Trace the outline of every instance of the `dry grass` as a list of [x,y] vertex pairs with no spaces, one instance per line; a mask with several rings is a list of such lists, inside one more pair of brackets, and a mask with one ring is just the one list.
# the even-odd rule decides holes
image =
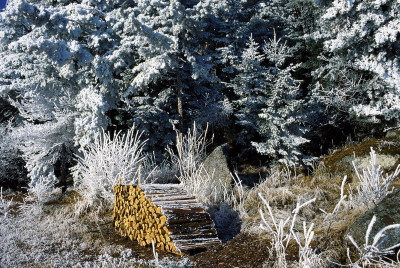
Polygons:
[[[283,221],[289,218],[293,210],[298,202],[302,203],[315,197],[315,202],[303,208],[299,212],[293,226],[293,231],[300,234],[297,242],[301,252],[308,252],[308,257],[318,251],[319,257],[343,264],[349,264],[350,260],[347,255],[347,249],[344,242],[344,234],[349,225],[368,210],[367,201],[364,197],[369,196],[362,191],[372,187],[365,187],[367,180],[359,180],[357,174],[348,178],[337,172],[330,173],[328,169],[322,165],[311,176],[298,175],[285,169],[270,171],[268,176],[253,188],[245,191],[242,207],[244,211],[240,213],[242,220],[242,231],[268,237],[268,233],[259,227],[261,222],[273,225],[273,217],[276,222]],[[259,197],[258,192],[263,196],[270,206],[272,216],[263,220],[257,211],[265,205]],[[288,250],[288,254],[298,254],[298,250]],[[394,186],[400,180],[391,178]],[[300,255],[297,258],[301,263],[305,258]],[[310,246],[314,246],[315,252],[310,251]],[[312,236],[312,240],[307,240],[307,235]],[[313,263],[317,263],[321,259],[316,258]],[[288,265],[292,264],[302,266],[289,261]],[[327,266],[329,262],[325,261],[323,266]],[[285,226],[287,233],[290,227]],[[296,255],[288,258],[296,259]],[[358,256],[352,256],[353,260]],[[383,177],[382,173],[377,174]],[[385,191],[382,196],[386,195]]]
[[[369,187],[361,187],[368,181],[360,179],[356,172],[344,178],[347,172],[341,173],[326,164],[320,164],[312,174],[307,176],[296,173],[294,169],[286,167],[268,170],[263,180],[251,188],[243,186],[237,176],[233,176],[234,182],[233,187],[226,187],[205,172],[202,164],[207,143],[205,132],[198,132],[195,127],[184,136],[178,136],[176,151],[169,149],[171,161],[167,168],[147,165],[161,174],[166,170],[171,174],[175,172],[179,180],[204,203],[208,205],[218,228],[230,236],[236,234],[240,225],[236,221],[240,216],[241,224],[241,232],[259,235],[265,243],[271,243],[271,252],[265,254],[272,257],[266,266],[307,267],[328,267],[330,261],[342,264],[349,264],[350,260],[358,260],[357,250],[349,258],[343,238],[346,228],[368,209],[363,191]],[[0,217],[4,216],[0,228],[0,235],[5,246],[0,248],[1,263],[6,263],[12,266],[27,266],[34,267],[44,261],[47,266],[59,266],[95,267],[107,265],[119,267],[136,262],[132,252],[126,251],[126,245],[112,245],[111,240],[106,238],[108,230],[104,227],[111,221],[110,206],[104,206],[99,209],[83,210],[79,209],[86,196],[72,192],[61,198],[50,197],[36,203],[34,197],[31,202],[19,205],[19,213],[15,214],[8,210],[16,205],[0,198]],[[338,159],[349,152],[347,147],[343,152],[337,152],[333,155]],[[295,211],[297,206],[311,199],[315,201]],[[393,186],[400,185],[400,179],[389,179]],[[388,141],[382,141],[383,146],[391,147]],[[136,174],[137,166],[135,161],[132,175]],[[141,263],[145,265],[161,265],[155,261],[154,263]],[[260,222],[267,228],[260,228]],[[378,177],[383,174],[376,172]],[[281,240],[277,239],[282,233]],[[80,213],[74,214],[77,209]]]

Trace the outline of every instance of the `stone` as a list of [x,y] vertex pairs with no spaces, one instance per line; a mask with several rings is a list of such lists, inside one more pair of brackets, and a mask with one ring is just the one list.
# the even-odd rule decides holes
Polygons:
[[203,164],[205,169],[207,173],[215,179],[219,179],[224,187],[228,187],[227,189],[231,188],[232,182],[233,180],[231,176],[231,172],[229,166],[229,153],[228,155],[229,146],[228,144],[224,144],[214,149],[214,151],[204,160]]
[[398,130],[391,130],[387,131],[387,132],[385,136],[387,138],[398,138],[400,135],[400,131]]
[[351,176],[355,174],[354,167],[352,163],[353,162],[360,173],[364,169],[370,168],[371,164],[370,148],[373,147],[376,157],[376,165],[381,167],[384,173],[394,171],[400,162],[400,148],[398,143],[392,144],[387,143],[382,143],[380,150],[375,148],[380,145],[372,146],[357,146],[355,145],[344,148],[325,157],[320,164],[320,169],[325,168],[332,173]]
[[[364,169],[366,169],[371,166],[371,156],[369,155],[365,155],[363,156],[356,157],[352,156],[348,156],[343,158],[342,163],[343,165],[347,165],[350,171],[354,171],[354,168],[352,163],[354,160],[354,163],[358,170],[361,171]],[[385,170],[388,169],[395,167],[396,164],[399,159],[399,155],[393,155],[381,154],[376,152],[376,164],[377,166],[381,166],[381,168]]]
[[[352,236],[359,246],[363,245],[365,242],[365,235],[369,224],[374,215],[376,216],[376,221],[371,231],[369,239],[369,245],[373,240],[374,236],[383,228],[389,225],[396,224],[400,224],[400,189],[386,196],[379,204],[373,208],[369,210],[364,214],[353,222],[346,231],[345,236],[345,240],[348,244],[352,244],[348,238],[349,235]],[[379,247],[380,249],[384,249],[400,243],[400,228],[395,229],[390,229],[384,233],[388,236]]]

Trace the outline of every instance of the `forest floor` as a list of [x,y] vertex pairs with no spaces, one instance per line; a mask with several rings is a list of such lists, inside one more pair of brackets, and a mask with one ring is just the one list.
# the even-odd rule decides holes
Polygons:
[[[112,247],[116,249],[109,253],[110,257],[116,259],[121,258],[121,249],[131,251],[130,259],[141,260],[137,262],[122,263],[117,267],[127,267],[133,264],[133,267],[156,267],[157,265],[153,251],[151,247],[141,247],[137,242],[121,236],[114,231],[111,225],[112,212],[108,211],[101,214],[102,222],[96,223],[88,217],[79,218],[78,222],[86,227],[82,231],[78,232],[79,237],[75,237],[78,243],[88,243],[89,240],[92,246],[79,251],[79,257],[72,261],[67,265],[61,264],[60,267],[68,266],[72,263],[72,267],[113,267],[115,262],[108,260],[99,261],[104,253],[102,250],[102,245],[106,248]],[[192,254],[184,254],[181,256],[166,252],[160,251],[157,252],[159,260],[166,260],[158,266],[165,267],[259,267],[268,260],[268,249],[269,245],[264,238],[254,235],[241,233],[222,245],[203,251]],[[41,219],[37,218],[38,222],[31,222],[31,224],[40,224],[43,220],[43,227],[48,229],[45,222],[45,218],[50,218],[64,210],[71,208],[71,202],[74,202],[76,193],[72,191],[63,196],[63,197],[43,205]],[[15,223],[9,222],[10,232],[19,230],[27,226],[17,226],[23,217],[19,212],[26,196],[24,193],[8,191],[2,194],[6,202],[12,200],[13,204],[9,211],[8,219],[15,219]],[[0,268],[11,267],[6,264],[7,245],[0,252]],[[49,258],[53,258],[54,245],[46,245],[41,249],[36,249],[47,253]],[[28,257],[28,261],[22,261],[23,267],[42,267],[40,263],[35,260],[30,262]],[[25,241],[29,244],[35,244],[35,237],[31,236],[32,241]],[[69,237],[64,237],[62,242],[68,244]],[[0,224],[7,224],[7,221],[1,221],[1,214],[0,216]],[[5,238],[6,234],[0,232],[0,237]],[[37,236],[46,236],[45,231],[43,234],[38,233]],[[58,222],[57,219],[52,223],[59,224],[63,224]],[[47,263],[45,266],[53,267]],[[182,257],[186,260],[182,262]],[[24,221],[29,225],[29,222]],[[58,231],[54,230],[53,233]]]
[[[251,188],[246,188],[245,199],[241,205],[241,232],[219,246],[194,254],[180,256],[159,251],[155,255],[151,247],[141,247],[136,242],[120,236],[112,229],[112,207],[107,211],[94,211],[78,215],[73,214],[80,196],[71,188],[65,194],[58,193],[52,200],[40,205],[26,201],[26,194],[20,192],[8,191],[3,192],[3,198],[0,203],[0,268],[11,267],[206,267],[254,267],[273,266],[276,257],[271,249],[271,237],[260,231],[261,219],[259,209],[265,207],[258,196],[259,192],[267,199],[271,206],[277,221],[289,218],[297,202],[303,203],[315,197],[315,202],[305,208],[299,213],[295,228],[300,234],[302,230],[302,223],[314,224],[314,235],[311,246],[314,251],[325,263],[322,267],[335,267],[328,259],[333,260],[337,263],[345,264],[349,262],[346,252],[348,245],[344,239],[344,233],[349,225],[368,209],[350,199],[344,200],[337,213],[332,212],[341,197],[341,184],[345,194],[355,194],[355,190],[359,182],[351,169],[342,170],[338,173],[333,172],[344,166],[343,160],[356,155],[354,151],[368,156],[368,149],[373,146],[382,154],[400,156],[400,140],[375,142],[367,141],[358,145],[354,145],[333,152],[322,160],[319,167],[311,174],[271,173],[258,184]],[[299,256],[299,247],[293,238],[285,252],[286,261],[296,267]],[[1,215],[1,204],[5,205],[11,201],[7,216]],[[396,178],[392,185],[396,188],[400,188],[400,179]],[[230,228],[228,220],[225,227]],[[352,250],[352,257],[357,258]]]
[[[242,233],[223,244],[195,254],[183,254],[190,259],[190,266],[197,267],[220,267],[222,268],[247,267],[251,268],[256,267],[262,267],[262,265],[268,261],[268,252],[269,244],[266,240],[255,235],[251,235]],[[137,242],[123,237],[113,231],[112,228],[107,227],[102,230],[104,236],[109,243],[119,245],[132,250],[137,258],[148,260],[153,260],[154,258],[153,252],[151,247],[140,247]],[[158,254],[158,258],[161,259],[166,258],[178,261],[181,257],[170,253],[159,251]]]
[[[112,211],[102,212],[94,217],[89,214],[75,219],[71,212],[77,199],[77,192],[70,191],[50,202],[44,204],[41,209],[40,216],[30,218],[22,215],[19,211],[27,195],[19,192],[5,192],[4,197],[5,201],[12,200],[14,205],[10,208],[9,222],[5,221],[0,224],[6,223],[2,232],[0,225],[0,237],[7,237],[4,232],[21,233],[21,235],[12,239],[24,241],[27,245],[21,246],[21,242],[14,245],[10,242],[4,249],[0,249],[0,267],[10,267],[16,263],[22,267],[204,267],[252,267],[260,267],[269,262],[273,263],[269,256],[270,240],[263,236],[246,232],[242,232],[221,245],[195,254],[179,256],[161,251],[157,251],[159,263],[158,263],[151,247],[142,247],[135,241],[122,237],[113,230],[111,223]],[[298,257],[298,247],[293,242],[286,252],[288,261],[295,261]],[[6,258],[13,258],[13,256],[4,256],[14,251],[20,250],[20,254],[27,254],[17,262],[6,262]],[[49,237],[46,245],[35,248],[31,247],[32,244],[41,244],[37,240],[41,237]],[[76,251],[76,253],[65,262],[64,256],[67,251]],[[61,242],[67,246],[62,249],[56,249]],[[32,255],[40,256],[39,261],[32,259]],[[25,233],[30,227],[35,234]],[[44,266],[40,262],[47,258]],[[122,257],[128,250],[129,256]],[[79,248],[75,245],[88,245]],[[56,234],[65,231],[63,235]],[[28,254],[29,249],[33,252]],[[64,218],[69,218],[66,222]],[[19,247],[17,250],[13,246]]]

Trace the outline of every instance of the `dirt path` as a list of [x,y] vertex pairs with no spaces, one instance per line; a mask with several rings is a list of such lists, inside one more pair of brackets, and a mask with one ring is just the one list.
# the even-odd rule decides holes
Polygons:
[[239,234],[239,235],[222,245],[204,252],[191,256],[190,258],[195,267],[215,267],[228,268],[239,267],[243,268],[247,267],[251,268],[262,267],[262,264],[268,260],[268,243],[258,237],[246,235],[247,234]]

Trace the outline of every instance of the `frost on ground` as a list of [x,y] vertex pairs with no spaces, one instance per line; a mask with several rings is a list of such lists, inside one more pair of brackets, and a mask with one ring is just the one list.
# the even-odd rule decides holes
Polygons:
[[181,267],[192,267],[188,258],[183,258],[179,261],[174,261],[167,258],[160,260],[155,260],[157,259],[147,261],[133,257],[131,250],[126,250],[121,253],[121,257],[116,258],[111,256],[107,254],[100,255],[97,260],[80,263],[73,266],[77,268],[108,267],[125,268],[132,267],[149,267],[147,266],[154,267],[176,268]]
[[[186,257],[176,261],[166,259],[158,261],[154,260],[148,261],[137,259],[132,251],[119,245],[112,245],[103,239],[91,237],[88,221],[102,221],[98,218],[94,219],[77,219],[71,207],[65,206],[61,208],[44,206],[34,202],[18,204],[20,208],[0,214],[0,267],[115,267],[154,267],[158,266],[167,267],[188,267],[190,263]],[[1,204],[11,204],[2,199]],[[14,201],[10,206],[17,205]]]

